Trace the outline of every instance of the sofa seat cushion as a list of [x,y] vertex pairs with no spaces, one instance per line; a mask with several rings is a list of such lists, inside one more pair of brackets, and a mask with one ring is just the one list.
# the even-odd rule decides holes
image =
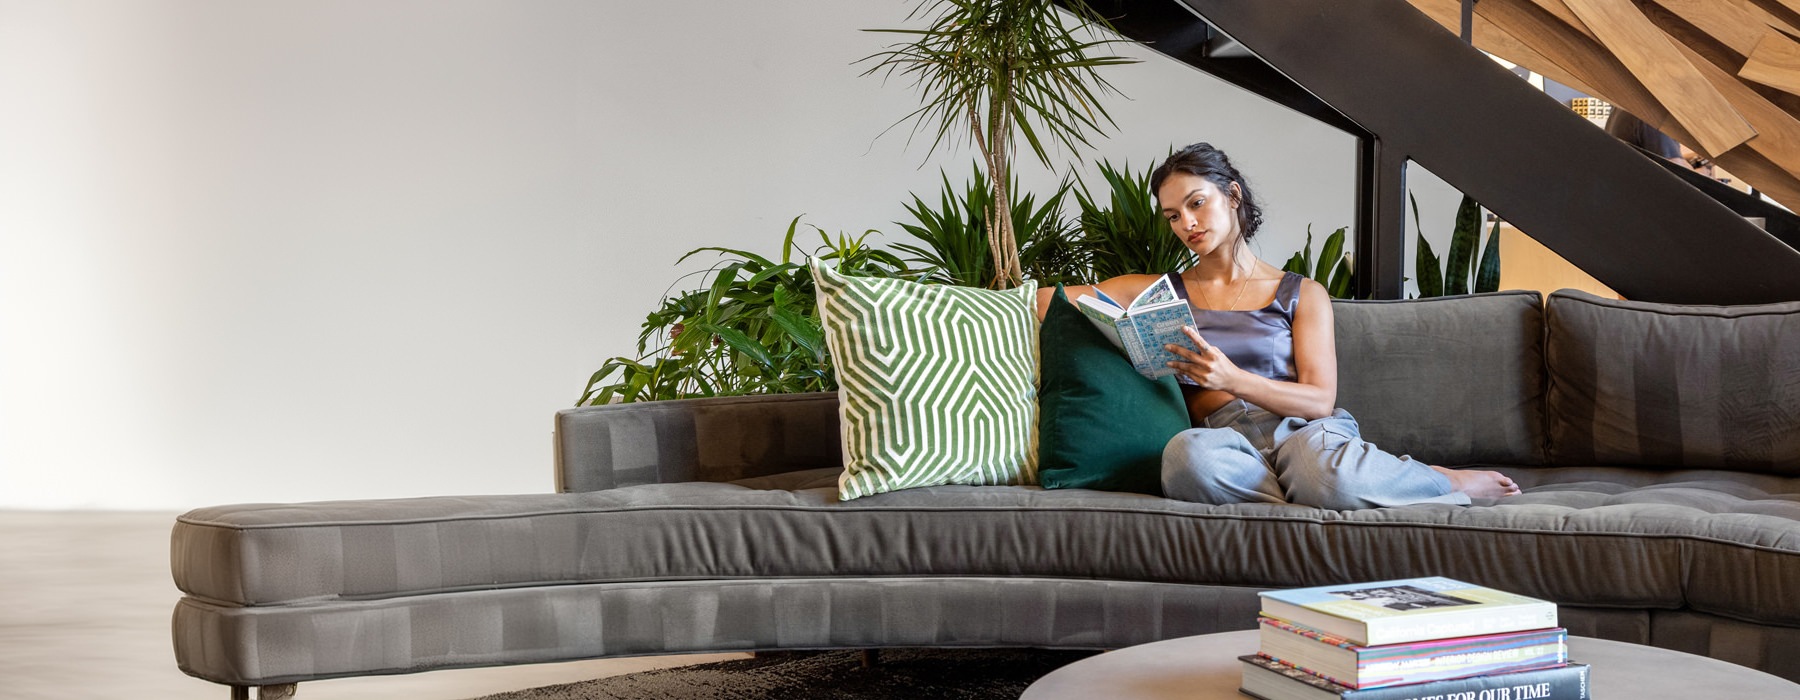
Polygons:
[[1203,505],[1134,494],[1021,486],[937,486],[844,501],[836,498],[836,470],[814,470],[735,482],[650,485],[587,493],[213,507],[180,517],[172,547],[177,585],[192,596],[221,604],[266,605],[325,599],[368,599],[461,590],[622,581],[819,577],[1028,576],[1267,587],[1443,575],[1574,605],[1695,610],[1776,625],[1800,625],[1800,599],[1787,594],[1800,572],[1800,479],[1756,485],[1727,477],[1631,489],[1599,481],[1565,481],[1562,470],[1521,469],[1521,480],[1538,486],[1501,504],[1470,507],[1431,505],[1344,512],[1271,504]]

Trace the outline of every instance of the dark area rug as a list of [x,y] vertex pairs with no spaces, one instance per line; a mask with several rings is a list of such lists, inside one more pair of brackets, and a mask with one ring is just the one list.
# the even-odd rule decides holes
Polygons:
[[1016,699],[1030,683],[1061,666],[1094,654],[1090,651],[1006,649],[882,649],[876,666],[865,668],[859,651],[793,652],[760,655],[755,658],[678,667],[485,696],[479,700],[796,700],[827,699],[874,700],[926,698],[981,700]]

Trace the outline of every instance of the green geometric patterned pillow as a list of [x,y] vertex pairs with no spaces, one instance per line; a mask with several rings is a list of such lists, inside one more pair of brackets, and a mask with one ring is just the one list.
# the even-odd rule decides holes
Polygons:
[[913,487],[949,484],[1035,484],[1037,459],[1037,335],[1035,282],[1001,291],[842,275],[817,258],[811,261],[826,338],[840,388],[841,437],[846,468],[839,481],[841,500]]

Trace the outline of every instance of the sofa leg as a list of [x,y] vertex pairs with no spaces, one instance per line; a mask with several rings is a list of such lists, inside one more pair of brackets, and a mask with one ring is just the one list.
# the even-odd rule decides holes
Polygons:
[[866,669],[876,666],[879,662],[879,649],[865,649],[861,651],[862,667]]
[[[282,684],[256,687],[256,700],[292,700],[297,693],[297,684]],[[230,686],[230,700],[251,700],[251,686]]]

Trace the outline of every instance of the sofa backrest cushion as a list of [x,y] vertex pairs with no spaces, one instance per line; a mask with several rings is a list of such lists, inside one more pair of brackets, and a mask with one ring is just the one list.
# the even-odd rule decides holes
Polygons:
[[791,471],[843,466],[839,439],[839,403],[836,391],[704,398],[577,407],[559,410],[555,417],[554,463],[557,492],[585,492],[644,484],[698,481],[719,482],[765,476]]
[[1126,357],[1069,300],[1063,288],[1057,287],[1040,326],[1039,449],[1039,483],[1045,488],[1082,488],[1162,495],[1161,472],[1164,448],[1173,436],[1192,427],[1181,389],[1172,375],[1152,380],[1140,376]]
[[1399,301],[1334,301],[1339,376],[1338,405],[1357,417],[1366,439],[1391,452],[1442,465],[1491,464],[1537,465],[1544,463],[1542,319],[1540,295],[1535,290]]
[[1566,290],[1553,293],[1548,302],[1547,346],[1550,459],[1560,465],[1604,465],[1674,468],[1712,468],[1800,476],[1800,302],[1745,306],[1693,306],[1610,300]]

